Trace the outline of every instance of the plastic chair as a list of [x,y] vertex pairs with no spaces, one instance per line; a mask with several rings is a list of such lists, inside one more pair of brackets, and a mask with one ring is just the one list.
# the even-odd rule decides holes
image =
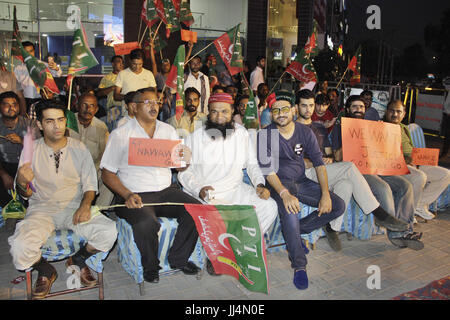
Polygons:
[[[119,262],[124,269],[135,281],[138,284],[140,295],[145,295],[145,291],[143,273],[143,267],[141,263],[141,255],[134,240],[133,231],[131,225],[124,219],[118,218],[116,223],[118,234],[117,242],[118,252],[118,258]],[[162,224],[158,235],[159,239],[158,257],[160,261],[160,275],[167,275],[178,271],[170,268],[168,260],[168,252],[175,236],[178,224],[175,219],[161,217],[157,219]],[[202,270],[197,276],[197,280],[201,278],[203,272],[203,266],[206,265],[206,254],[199,239],[193,252],[188,260],[199,266]]]
[[[42,257],[51,262],[62,260],[67,258],[76,253],[86,243],[85,239],[79,236],[69,229],[65,229],[63,230],[55,230],[48,239],[41,249]],[[102,261],[106,258],[109,252],[99,252],[86,260],[86,265],[97,273],[98,277],[98,284],[91,287],[83,287],[72,289],[63,290],[55,292],[50,292],[45,298],[82,291],[94,289],[99,289],[99,300],[104,300],[103,269],[103,265]],[[26,269],[26,283],[27,299],[32,300],[32,268]]]

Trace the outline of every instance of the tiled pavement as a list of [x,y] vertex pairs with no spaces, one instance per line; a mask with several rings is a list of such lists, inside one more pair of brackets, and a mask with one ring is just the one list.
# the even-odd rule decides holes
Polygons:
[[[323,238],[318,241],[316,248],[308,254],[308,273],[311,285],[304,291],[297,290],[292,283],[292,273],[286,251],[268,254],[269,280],[270,294],[251,293],[230,276],[212,277],[205,272],[200,280],[193,276],[189,276],[179,273],[161,277],[158,284],[145,283],[146,294],[140,297],[138,287],[118,263],[116,247],[110,254],[104,264],[105,299],[138,300],[236,300],[302,300],[309,299],[326,300],[330,299],[369,300],[389,299],[404,292],[413,290],[450,274],[450,209],[444,212],[440,212],[435,220],[416,225],[416,229],[424,233],[423,239],[425,246],[424,250],[399,249],[390,244],[385,235],[374,236],[369,242],[355,239],[350,241],[344,233],[340,235],[344,250],[338,253],[333,252]],[[3,226],[0,230],[0,299],[25,300],[25,282],[11,284],[12,279],[24,274],[14,269],[12,264],[7,241],[8,233]],[[381,273],[381,289],[368,289],[366,284],[369,275],[367,268],[372,265],[379,266]],[[98,291],[91,290],[50,298],[52,300],[60,299],[91,300],[98,298]],[[64,262],[54,263],[59,276],[52,288],[58,290],[65,289],[69,274],[65,273]],[[34,279],[38,275],[34,272]]]

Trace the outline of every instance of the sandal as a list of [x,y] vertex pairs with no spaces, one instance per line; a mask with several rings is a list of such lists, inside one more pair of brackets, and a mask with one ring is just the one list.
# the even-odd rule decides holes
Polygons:
[[424,245],[420,240],[423,234],[418,232],[412,232],[399,238],[389,238],[390,242],[396,246],[400,248],[410,248],[414,250],[420,250],[424,248]]

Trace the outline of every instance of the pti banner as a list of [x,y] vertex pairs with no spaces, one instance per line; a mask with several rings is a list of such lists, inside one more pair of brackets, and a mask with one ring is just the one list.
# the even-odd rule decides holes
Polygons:
[[401,130],[399,125],[389,123],[343,117],[342,120],[342,130],[343,160],[353,162],[362,174],[393,175],[403,175],[409,173],[403,154],[401,146]]

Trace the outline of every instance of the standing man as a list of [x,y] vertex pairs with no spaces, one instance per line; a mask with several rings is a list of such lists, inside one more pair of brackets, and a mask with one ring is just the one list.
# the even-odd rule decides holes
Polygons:
[[[18,270],[25,270],[31,267],[38,270],[39,274],[33,292],[34,298],[44,298],[50,291],[52,283],[56,280],[57,274],[55,268],[48,263],[41,255],[41,247],[55,229],[70,229],[80,236],[87,240],[87,244],[67,260],[66,266],[75,265],[80,268],[80,279],[82,284],[86,286],[94,286],[97,282],[84,261],[97,252],[107,252],[112,248],[117,236],[116,226],[114,222],[102,214],[91,217],[91,206],[97,191],[97,177],[95,167],[90,154],[88,150],[82,142],[65,136],[66,122],[65,112],[66,106],[58,102],[51,101],[39,105],[37,109],[37,124],[43,132],[43,138],[34,141],[34,150],[32,162],[24,163],[21,157],[16,180],[16,188],[23,198],[29,198],[29,205],[25,218],[17,224],[15,233],[7,239],[11,247],[10,252],[13,258],[13,263]],[[31,182],[34,187],[35,191],[28,187]]]
[[[404,176],[398,175],[385,176],[379,175],[367,175],[363,175],[382,208],[390,215],[408,224],[407,231],[395,231],[391,228],[387,229],[388,239],[396,246],[402,248],[410,248],[414,250],[421,250],[424,246],[421,241],[422,233],[413,232],[414,212],[414,197],[413,188],[410,182]],[[346,102],[345,115],[343,116],[358,119],[364,119],[365,113],[365,104],[363,99],[358,95],[351,95]],[[342,146],[341,123],[336,123],[331,134],[332,145],[335,161],[343,161]]]
[[[372,213],[377,224],[387,228],[399,231],[407,229],[406,223],[396,219],[384,211],[374,196],[369,186],[364,178],[356,167],[352,162],[338,162],[334,161],[330,142],[329,141],[327,131],[323,125],[312,121],[312,116],[315,104],[317,110],[313,92],[307,89],[303,89],[297,93],[296,100],[299,116],[296,121],[312,129],[317,139],[318,143],[327,172],[330,190],[343,199],[347,208],[352,196],[366,215]],[[333,250],[340,251],[341,247],[337,232],[341,231],[343,214],[329,224],[331,228],[324,230],[327,235],[329,243]],[[318,183],[316,172],[312,167],[312,163],[308,157],[305,157],[306,177]]]
[[0,134],[3,138],[0,138],[0,175],[1,179],[0,184],[0,206],[3,207],[12,199],[8,192],[8,190],[14,189],[14,178],[17,172],[19,162],[19,158],[23,147],[23,138],[27,131],[27,127],[29,123],[23,116],[19,115],[19,98],[16,93],[9,91],[0,94],[0,111],[1,115],[0,122]]
[[168,123],[174,127],[181,138],[185,138],[196,129],[201,126],[205,123],[207,119],[207,115],[197,110],[199,106],[200,100],[200,94],[197,89],[193,87],[189,87],[184,91],[186,103],[185,109],[179,121],[177,120],[175,115],[168,119],[167,123]]
[[256,67],[252,72],[250,75],[250,84],[251,88],[254,92],[255,96],[258,89],[258,85],[265,82],[264,79],[264,70],[266,61],[265,57],[261,56],[258,56],[256,62],[257,66]]
[[[33,81],[30,76],[27,68],[25,63],[21,63],[14,68],[14,73],[23,90],[24,95],[27,105],[27,112],[29,111],[30,105],[40,99],[41,97]],[[43,62],[49,69],[53,77],[59,77],[62,75],[62,71],[59,65],[54,62],[46,63],[48,62]],[[29,54],[34,57],[35,55],[35,46],[32,42],[28,41],[23,41],[22,45]]]
[[406,115],[406,110],[401,100],[393,100],[388,104],[385,118],[387,122],[399,125],[401,127],[402,139],[402,151],[409,170],[410,174],[404,176],[412,183],[414,191],[415,209],[415,214],[427,220],[433,219],[434,215],[428,210],[430,204],[434,202],[447,187],[450,183],[450,170],[443,167],[423,165],[417,166],[413,165],[411,156],[413,148],[411,136],[408,127],[401,123]]
[[8,71],[5,66],[4,61],[2,57],[0,57],[0,94],[4,92],[12,91],[12,92],[16,93],[19,98],[20,114],[25,116],[27,109],[26,103],[25,99],[23,95],[23,91],[21,86],[13,72]]
[[[305,234],[322,227],[329,226],[329,222],[343,214],[345,207],[344,201],[334,194],[329,192],[327,173],[317,141],[311,129],[293,120],[294,113],[293,109],[294,99],[290,92],[278,91],[274,94],[276,99],[271,108],[273,123],[258,132],[258,159],[268,183],[271,195],[277,204],[283,234],[294,273],[293,283],[300,290],[308,288],[308,279],[306,271],[307,261],[301,240],[301,234]],[[316,171],[319,184],[307,178],[305,174],[304,154],[308,155]],[[300,220],[298,214],[301,210],[300,202],[319,209]]]
[[130,67],[124,70],[120,71],[115,82],[114,96],[114,100],[118,101],[122,101],[122,113],[124,113],[125,107],[125,102],[123,101],[126,94],[131,91],[136,91],[142,88],[152,87],[156,87],[156,82],[153,73],[147,69],[143,68],[144,60],[144,55],[142,49],[134,49],[130,54]]
[[111,62],[113,70],[112,72],[103,77],[100,83],[96,94],[97,98],[101,98],[107,96],[106,112],[107,114],[106,122],[108,126],[109,132],[116,128],[118,122],[122,116],[121,101],[114,100],[115,82],[120,71],[122,71],[124,67],[124,62],[122,56],[116,55],[111,58]]
[[208,76],[202,73],[200,70],[202,66],[201,57],[199,56],[194,56],[189,63],[189,68],[190,72],[187,74],[185,74],[184,81],[184,88],[186,89],[190,87],[194,87],[200,94],[200,107],[199,111],[205,114],[208,114],[208,102],[210,95],[210,85]]
[[[102,180],[118,197],[118,203],[127,205],[123,208],[118,208],[116,214],[127,221],[132,227],[136,244],[141,254],[145,281],[154,283],[159,281],[158,238],[158,233],[160,226],[157,217],[177,218],[178,227],[168,258],[171,268],[180,269],[186,274],[197,274],[199,268],[188,260],[195,247],[198,237],[194,221],[184,207],[168,205],[158,206],[143,206],[144,203],[161,203],[166,202],[189,203],[198,203],[200,202],[180,190],[176,185],[171,185],[172,175],[171,168],[128,165],[128,154],[130,138],[162,139],[178,140],[178,136],[174,128],[167,124],[157,120],[159,109],[158,95],[155,88],[139,89],[133,98],[133,103],[128,105],[133,109],[134,117],[125,124],[112,132],[101,162]],[[186,162],[190,160],[187,156]]]

